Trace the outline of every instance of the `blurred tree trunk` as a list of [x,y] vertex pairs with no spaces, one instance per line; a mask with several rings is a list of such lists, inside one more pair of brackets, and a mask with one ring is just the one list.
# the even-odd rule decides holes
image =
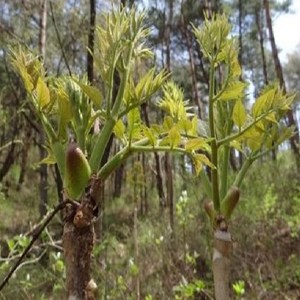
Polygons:
[[[238,3],[238,12],[239,10],[238,18],[239,36],[238,34],[239,50],[238,57],[239,63],[242,69],[243,63],[243,30],[242,26],[243,14],[243,7],[242,0],[239,0]],[[230,152],[230,162],[233,169],[233,170],[237,170],[237,167],[235,163],[235,149],[231,149]],[[243,155],[241,151],[238,152],[238,156],[239,168],[240,166],[240,169],[243,164]],[[243,75],[241,71],[240,80],[242,81],[243,79]]]
[[261,53],[262,65],[263,68],[264,82],[266,86],[269,83],[267,70],[267,66],[265,52],[264,43],[264,39],[263,28],[261,20],[261,7],[259,4],[255,6],[255,20],[257,27],[259,37],[259,41]]
[[147,182],[147,165],[145,153],[142,153],[142,157],[143,175],[143,181],[141,191],[141,200],[142,198],[141,209],[142,215],[147,215],[148,213],[148,203]]
[[195,69],[195,64],[193,50],[192,39],[190,31],[188,30],[188,26],[184,16],[182,4],[181,7],[181,26],[182,33],[186,41],[187,49],[188,47],[189,63],[192,81],[193,97],[198,109],[198,115],[200,119],[203,119],[202,110],[203,112],[202,104],[200,99],[197,85],[197,81]]
[[[154,152],[155,166],[156,186],[159,198],[159,202],[160,208],[164,208],[166,201],[163,186],[163,181],[161,169],[160,158],[159,154],[156,152]],[[145,121],[145,123],[149,128],[150,124],[147,109],[147,103],[143,103],[141,107],[142,109],[143,117]]]
[[[41,219],[45,215],[47,211],[48,199],[48,173],[46,164],[41,164],[39,170],[40,178],[39,189],[40,197],[40,201],[39,210]],[[47,16],[47,0],[40,0],[40,11],[39,34],[39,52],[42,58],[45,60],[46,46],[46,38]],[[44,146],[45,142],[45,135],[43,131],[40,131],[38,141],[39,139],[39,148],[40,160],[46,158],[47,152]]]
[[[285,94],[286,92],[286,88],[281,64],[279,59],[277,47],[275,41],[272,24],[272,21],[270,11],[269,0],[263,0],[264,10],[265,10],[266,22],[269,35],[269,38],[271,46],[273,59],[274,61],[276,74],[279,81],[280,85],[284,92]],[[299,136],[298,127],[293,114],[293,110],[289,110],[287,114],[288,124],[290,126],[295,126],[295,132],[294,136],[290,138],[290,142],[291,148],[295,156],[298,169],[300,169],[300,164],[299,141]]]
[[90,0],[90,18],[89,29],[88,42],[87,61],[87,76],[90,83],[92,83],[94,78],[94,70],[93,66],[94,60],[93,61],[94,45],[95,23],[96,21],[96,1],[94,0]]
[[[166,196],[167,204],[169,208],[169,212],[170,226],[173,234],[175,233],[174,230],[174,197],[173,184],[172,161],[172,157],[168,154],[170,153],[166,153],[165,156],[165,164],[164,164],[166,176]],[[167,25],[166,23],[165,29],[166,61],[166,68],[170,73],[171,69],[171,33],[173,17],[173,0],[168,0],[168,15],[166,19]]]
[[[113,194],[113,198],[118,198],[122,195],[121,194],[123,179],[123,175],[125,166],[123,162],[118,169],[114,173],[114,185]],[[117,153],[119,149],[118,145],[115,142],[115,151],[113,152]]]

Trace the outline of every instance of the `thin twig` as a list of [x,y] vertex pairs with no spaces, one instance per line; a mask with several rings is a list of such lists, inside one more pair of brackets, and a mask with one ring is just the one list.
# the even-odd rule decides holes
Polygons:
[[16,272],[24,266],[27,265],[35,263],[39,261],[46,252],[46,249],[45,249],[40,256],[37,257],[31,260],[26,261],[22,263],[20,263],[14,272]]
[[72,203],[72,201],[70,200],[66,200],[63,202],[58,204],[54,209],[47,219],[46,218],[45,222],[40,228],[33,236],[31,241],[13,267],[3,280],[0,286],[0,292],[8,282],[10,278],[18,267],[23,259],[27,254],[37,239],[45,228],[57,213],[61,210],[65,208],[66,204]]
[[62,53],[66,66],[68,70],[69,75],[72,76],[72,74],[66,55],[64,49],[57,26],[54,14],[52,2],[53,1],[49,1],[50,9],[51,13],[51,17],[55,30],[57,37],[58,42],[61,49]]

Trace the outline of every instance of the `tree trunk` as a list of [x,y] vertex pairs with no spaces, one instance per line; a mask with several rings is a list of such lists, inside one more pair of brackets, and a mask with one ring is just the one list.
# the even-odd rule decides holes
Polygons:
[[184,13],[185,12],[181,11],[181,23],[182,33],[186,41],[189,57],[189,61],[191,76],[192,80],[193,96],[194,99],[198,109],[198,115],[201,120],[203,118],[202,113],[203,110],[201,101],[199,95],[197,84],[197,80],[196,76],[195,65],[193,50],[192,40],[190,35],[190,31],[189,31],[185,20]]
[[[174,233],[174,205],[173,184],[172,163],[172,159],[168,153],[166,153],[165,156],[165,165],[166,178],[167,204],[169,208],[170,225],[172,232],[173,235]],[[165,29],[165,33],[166,55],[166,69],[171,72],[171,33],[173,17],[173,0],[169,0],[168,14],[167,23]]]
[[94,35],[95,31],[96,11],[96,0],[90,0],[90,22],[89,27],[88,42],[87,61],[87,74],[89,82],[92,83],[94,78],[93,58],[94,48]]
[[[270,11],[269,2],[268,0],[263,0],[264,7],[265,11],[266,21],[269,34],[270,44],[271,44],[272,54],[275,66],[275,70],[281,87],[283,90],[285,94],[286,92],[286,88],[284,79],[283,74],[282,67],[280,62],[276,45],[273,31],[272,22]],[[295,156],[297,164],[298,169],[300,169],[300,155],[298,146],[299,144],[299,136],[298,127],[294,117],[292,109],[287,112],[288,125],[291,126],[295,126],[295,134],[290,138],[290,142],[291,148]]]
[[[47,211],[48,199],[48,173],[46,164],[41,164],[39,169],[40,179],[39,187],[40,199],[39,210],[41,219],[45,215]],[[46,45],[46,37],[47,15],[47,0],[40,0],[40,12],[39,35],[39,52],[43,59],[45,59]],[[39,147],[40,161],[46,157],[47,153],[44,147],[45,141],[45,135],[42,130],[39,134]]]
[[255,19],[258,31],[260,48],[261,49],[261,53],[262,65],[263,68],[264,82],[266,86],[269,83],[267,70],[267,66],[265,53],[264,44],[264,38],[263,31],[261,23],[261,19],[260,12],[261,8],[258,4],[255,8]]
[[[155,166],[156,185],[159,198],[159,202],[160,208],[161,208],[165,207],[166,203],[166,201],[163,186],[162,172],[161,171],[160,158],[159,154],[156,152],[154,152]],[[150,124],[148,115],[147,110],[147,103],[143,103],[141,108],[142,108],[143,115],[145,122],[147,126],[150,126]]]

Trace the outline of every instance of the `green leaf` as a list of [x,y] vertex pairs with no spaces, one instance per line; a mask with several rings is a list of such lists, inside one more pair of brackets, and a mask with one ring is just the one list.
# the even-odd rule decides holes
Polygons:
[[80,86],[83,91],[90,99],[94,104],[97,107],[95,108],[100,108],[103,100],[103,96],[101,92],[98,88],[88,85],[76,80],[73,78],[74,81]]
[[225,101],[238,99],[242,97],[243,96],[243,92],[245,88],[246,84],[240,81],[236,81],[229,83],[222,93],[217,98],[217,100],[220,100]]
[[234,124],[238,126],[240,128],[245,124],[247,117],[246,111],[244,106],[241,100],[237,100],[234,106],[233,110],[232,117]]
[[36,89],[38,105],[41,108],[45,108],[50,102],[50,95],[49,90],[46,84],[41,77],[39,77],[37,83]]
[[15,243],[14,239],[9,239],[7,240],[7,244],[8,246],[10,251],[12,251],[15,245]]

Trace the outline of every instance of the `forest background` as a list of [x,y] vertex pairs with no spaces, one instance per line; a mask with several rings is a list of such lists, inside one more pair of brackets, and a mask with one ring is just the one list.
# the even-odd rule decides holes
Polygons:
[[[105,181],[104,200],[96,227],[97,239],[93,254],[93,276],[99,287],[99,299],[213,299],[211,264],[211,229],[203,207],[205,200],[202,180],[194,174],[192,165],[184,156],[157,154],[138,154],[133,156]],[[0,206],[0,276],[1,280],[28,244],[34,232],[34,225],[42,221],[50,209],[62,200],[62,182],[56,165],[40,163],[46,157],[45,136],[29,102],[22,84],[9,62],[9,50],[18,46],[26,47],[42,56],[48,73],[55,76],[63,74],[86,75],[90,82],[101,87],[88,47],[94,47],[90,29],[96,24],[102,24],[101,14],[112,9],[111,1],[52,1],[48,0],[16,1],[1,1],[0,6],[0,174],[1,183]],[[114,5],[134,5],[139,9],[146,9],[146,21],[152,30],[148,44],[154,51],[157,68],[171,70],[173,80],[181,87],[195,114],[202,120],[199,130],[205,130],[208,108],[208,67],[192,33],[191,22],[197,26],[203,23],[205,11],[226,12],[232,25],[232,35],[236,36],[240,48],[239,61],[243,70],[241,79],[249,84],[244,101],[249,106],[265,84],[276,81],[289,92],[299,90],[300,64],[300,53],[297,48],[281,63],[279,55],[280,48],[272,37],[273,25],[267,22],[265,7],[269,7],[272,21],[289,12],[293,1],[188,1],[133,1],[114,1]],[[230,282],[232,299],[298,299],[300,295],[300,246],[299,229],[300,207],[299,170],[299,133],[296,128],[295,134],[291,139],[258,160],[253,166],[244,182],[240,202],[236,213],[232,219],[234,240]],[[16,271],[8,286],[0,292],[1,299],[28,299],[62,299],[65,287],[65,268],[61,241],[62,219],[57,215]],[[142,117],[145,122],[159,122],[164,115],[155,107],[155,99],[142,105]],[[230,152],[230,163],[232,176],[239,171],[244,158],[237,149]],[[299,95],[286,120],[287,124],[299,128]],[[112,138],[107,147],[107,156],[117,152],[120,146],[117,140]]]

